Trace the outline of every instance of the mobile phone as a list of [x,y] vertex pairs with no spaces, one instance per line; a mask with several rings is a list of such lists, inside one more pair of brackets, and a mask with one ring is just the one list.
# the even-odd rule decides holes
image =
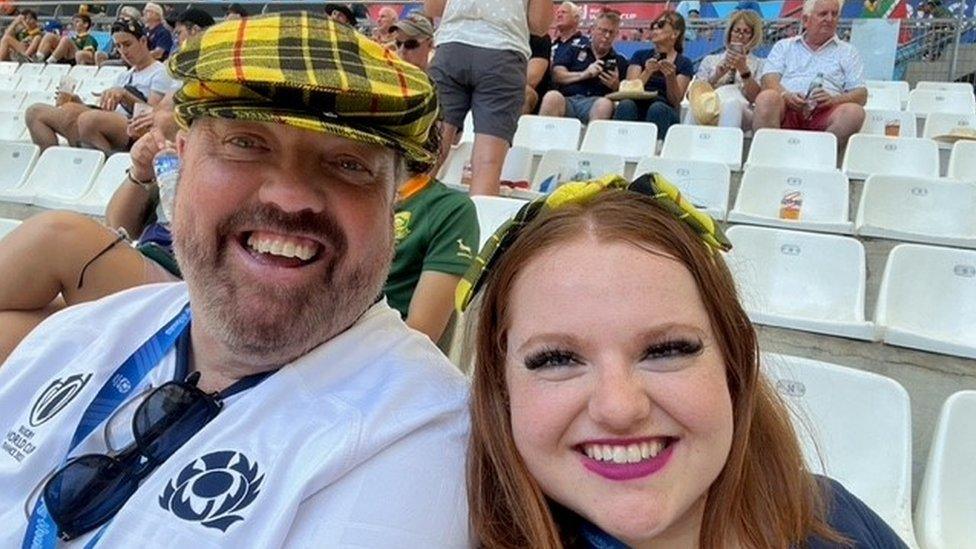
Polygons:
[[658,61],[662,61],[666,59],[667,55],[667,54],[663,53],[660,53],[656,54],[655,59]]
[[611,57],[604,62],[603,69],[604,72],[612,72],[617,70],[617,58]]
[[742,45],[737,43],[731,43],[728,47],[729,50],[734,53],[740,54],[744,53],[744,49]]

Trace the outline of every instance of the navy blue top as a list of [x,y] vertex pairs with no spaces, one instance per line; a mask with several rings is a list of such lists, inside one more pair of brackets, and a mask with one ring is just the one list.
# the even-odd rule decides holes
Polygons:
[[[553,67],[562,66],[571,72],[583,72],[598,59],[592,50],[590,40],[586,38],[581,38],[564,44],[557,49],[553,61]],[[597,76],[589,79],[562,86],[558,89],[564,96],[604,96],[614,91],[603,84]],[[617,65],[617,72],[621,80],[625,78],[627,66],[627,60],[622,56],[618,54],[612,49],[600,59],[606,63],[609,59],[614,59]]]
[[[818,481],[824,486],[827,505],[827,523],[834,531],[851,541],[853,549],[907,549],[907,546],[889,526],[865,504],[836,481],[825,477],[817,476]],[[624,549],[628,546],[591,524],[585,522],[580,527],[578,543],[572,546],[592,549]],[[825,541],[816,536],[812,536],[805,541],[804,547],[811,549],[837,549],[843,546]]]
[[[660,72],[656,72],[649,77],[644,87],[645,90],[651,92],[657,92],[659,98],[666,99],[667,87],[667,83],[664,75]],[[694,69],[692,61],[682,54],[678,54],[674,61],[677,70],[677,74],[687,76],[690,80],[694,75]],[[648,49],[635,52],[628,64],[639,66],[642,70],[646,61],[655,57],[656,53],[654,49]]]
[[161,60],[165,60],[173,48],[173,34],[165,25],[161,24],[148,31],[148,36],[147,38],[149,49],[153,50],[160,47],[163,51],[163,55]]

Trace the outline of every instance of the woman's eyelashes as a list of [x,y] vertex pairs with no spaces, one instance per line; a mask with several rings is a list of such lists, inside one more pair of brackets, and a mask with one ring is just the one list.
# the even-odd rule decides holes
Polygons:
[[545,349],[531,354],[524,359],[525,367],[529,370],[536,370],[542,368],[549,368],[571,366],[581,364],[579,357],[573,352],[557,349]]
[[702,340],[694,339],[676,339],[653,344],[646,349],[643,360],[650,360],[672,358],[699,354],[703,348]]

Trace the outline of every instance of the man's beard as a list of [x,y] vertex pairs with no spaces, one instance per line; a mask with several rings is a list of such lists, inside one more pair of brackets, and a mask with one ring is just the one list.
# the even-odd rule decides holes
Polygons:
[[[174,221],[173,240],[178,262],[189,289],[194,319],[211,336],[240,358],[263,364],[284,364],[295,359],[349,327],[379,296],[388,273],[393,252],[392,229],[387,226],[388,237],[373,243],[374,247],[358,264],[350,264],[347,239],[336,221],[327,213],[316,214],[306,211],[290,215],[266,204],[241,209],[219,223],[215,235],[199,234],[189,208],[184,208]],[[271,284],[255,283],[251,274],[247,280],[237,277],[227,261],[234,238],[245,227],[287,234],[293,233],[306,234],[325,243],[320,261],[326,262],[324,278],[310,280],[302,286],[277,287]]]

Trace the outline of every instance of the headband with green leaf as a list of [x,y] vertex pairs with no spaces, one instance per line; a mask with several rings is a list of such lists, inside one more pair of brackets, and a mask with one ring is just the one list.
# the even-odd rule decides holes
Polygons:
[[697,209],[681,195],[680,191],[657,173],[650,173],[641,176],[629,183],[621,176],[606,176],[592,181],[569,182],[562,185],[549,195],[527,203],[510,219],[501,225],[487,241],[456,288],[455,305],[458,312],[463,312],[484,283],[487,274],[517,238],[523,228],[542,212],[556,209],[567,204],[585,204],[604,191],[614,189],[632,191],[651,198],[676,218],[688,224],[704,242],[711,253],[731,250],[731,244],[717,223],[707,214]]

